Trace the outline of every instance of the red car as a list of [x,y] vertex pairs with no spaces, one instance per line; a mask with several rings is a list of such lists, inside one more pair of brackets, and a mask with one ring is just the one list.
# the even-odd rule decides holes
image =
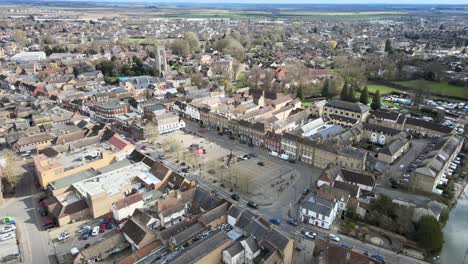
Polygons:
[[201,133],[205,133],[206,132],[205,129],[199,129],[198,132]]
[[106,230],[106,224],[101,224],[100,226],[99,233],[104,233]]
[[113,219],[113,216],[111,215],[107,215],[109,216],[105,217],[104,222],[107,223]]

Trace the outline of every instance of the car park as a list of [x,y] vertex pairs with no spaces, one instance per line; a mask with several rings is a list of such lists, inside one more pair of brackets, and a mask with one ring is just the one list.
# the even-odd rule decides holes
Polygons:
[[93,227],[91,235],[93,236],[97,236],[99,233],[100,227],[98,226],[94,226],[96,227]]
[[7,224],[9,225],[6,225],[0,228],[0,232],[1,234],[10,232],[16,230],[16,226],[12,224]]
[[318,236],[316,235],[318,234],[314,233],[308,231],[304,233],[304,236],[311,239],[314,239]]
[[340,241],[340,239],[337,235],[333,234],[329,234],[328,237],[332,240],[338,242]]
[[0,237],[0,241],[3,241],[15,238],[16,236],[14,232],[9,232],[11,233],[6,233],[1,235]]
[[57,240],[59,241],[63,241],[69,238],[70,238],[70,233],[67,231],[62,232],[58,237]]

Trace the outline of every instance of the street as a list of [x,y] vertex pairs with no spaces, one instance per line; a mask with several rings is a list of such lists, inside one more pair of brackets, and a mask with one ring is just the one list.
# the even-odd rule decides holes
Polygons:
[[48,232],[42,229],[41,217],[39,216],[37,208],[39,195],[44,194],[40,191],[36,190],[34,182],[34,173],[30,163],[28,163],[23,166],[26,171],[25,175],[19,183],[15,197],[6,200],[4,204],[0,208],[0,216],[11,216],[16,220],[18,231],[21,234],[18,237],[21,251],[25,263],[43,264],[48,263],[55,263],[55,253],[52,247],[51,248],[52,243],[49,239]]

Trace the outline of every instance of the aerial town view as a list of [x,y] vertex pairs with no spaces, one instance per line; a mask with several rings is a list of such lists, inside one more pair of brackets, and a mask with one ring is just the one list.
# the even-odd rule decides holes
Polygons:
[[336,2],[319,0],[117,0],[0,0],[0,263],[53,264],[60,263],[173,264],[468,264],[468,32],[468,3],[463,0],[341,0]]

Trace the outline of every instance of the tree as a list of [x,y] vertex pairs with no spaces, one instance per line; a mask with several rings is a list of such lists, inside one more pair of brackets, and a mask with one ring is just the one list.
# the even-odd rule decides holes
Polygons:
[[438,124],[440,124],[444,122],[445,116],[445,112],[443,111],[437,111],[434,117],[434,122]]
[[219,50],[226,54],[228,54],[232,56],[240,61],[243,61],[245,57],[245,50],[242,44],[237,40],[231,37],[226,37],[226,38],[216,41],[215,45],[215,49]]
[[353,86],[350,86],[349,89],[347,96],[347,101],[351,102],[355,102],[357,101],[355,97],[355,91]]
[[177,39],[173,41],[170,46],[172,51],[176,54],[180,56],[188,56],[190,53],[190,47],[187,41],[183,39]]
[[199,50],[200,46],[199,40],[195,33],[191,32],[186,32],[184,35],[184,39],[187,43],[189,48],[190,53],[192,53],[198,50]]
[[16,186],[21,179],[21,174],[20,174],[18,169],[16,166],[16,162],[18,158],[14,152],[10,150],[9,150],[5,152],[4,157],[4,171],[7,183],[13,188],[16,187]]
[[390,39],[387,39],[385,43],[385,52],[390,53],[392,53],[393,49],[392,50],[392,45]]
[[381,103],[380,92],[378,89],[374,94],[373,99],[372,97],[371,107],[373,110],[377,110],[381,107]]
[[363,104],[367,105],[368,103],[369,96],[368,95],[368,89],[367,85],[366,85],[361,92],[360,96],[359,101],[360,102]]
[[434,217],[430,216],[424,216],[420,218],[417,224],[417,228],[415,236],[416,240],[421,247],[426,250],[427,253],[432,254],[436,254],[441,250],[443,242],[443,238],[442,227]]
[[330,89],[329,91],[330,82],[327,78],[324,83],[323,88],[321,94],[321,95],[327,99],[330,99],[332,97],[331,94]]
[[296,93],[297,98],[299,98],[302,102],[304,99],[303,93],[303,89],[302,87],[298,87]]
[[349,85],[348,84],[346,80],[341,91],[340,98],[342,100],[347,100],[348,96],[349,89]]

